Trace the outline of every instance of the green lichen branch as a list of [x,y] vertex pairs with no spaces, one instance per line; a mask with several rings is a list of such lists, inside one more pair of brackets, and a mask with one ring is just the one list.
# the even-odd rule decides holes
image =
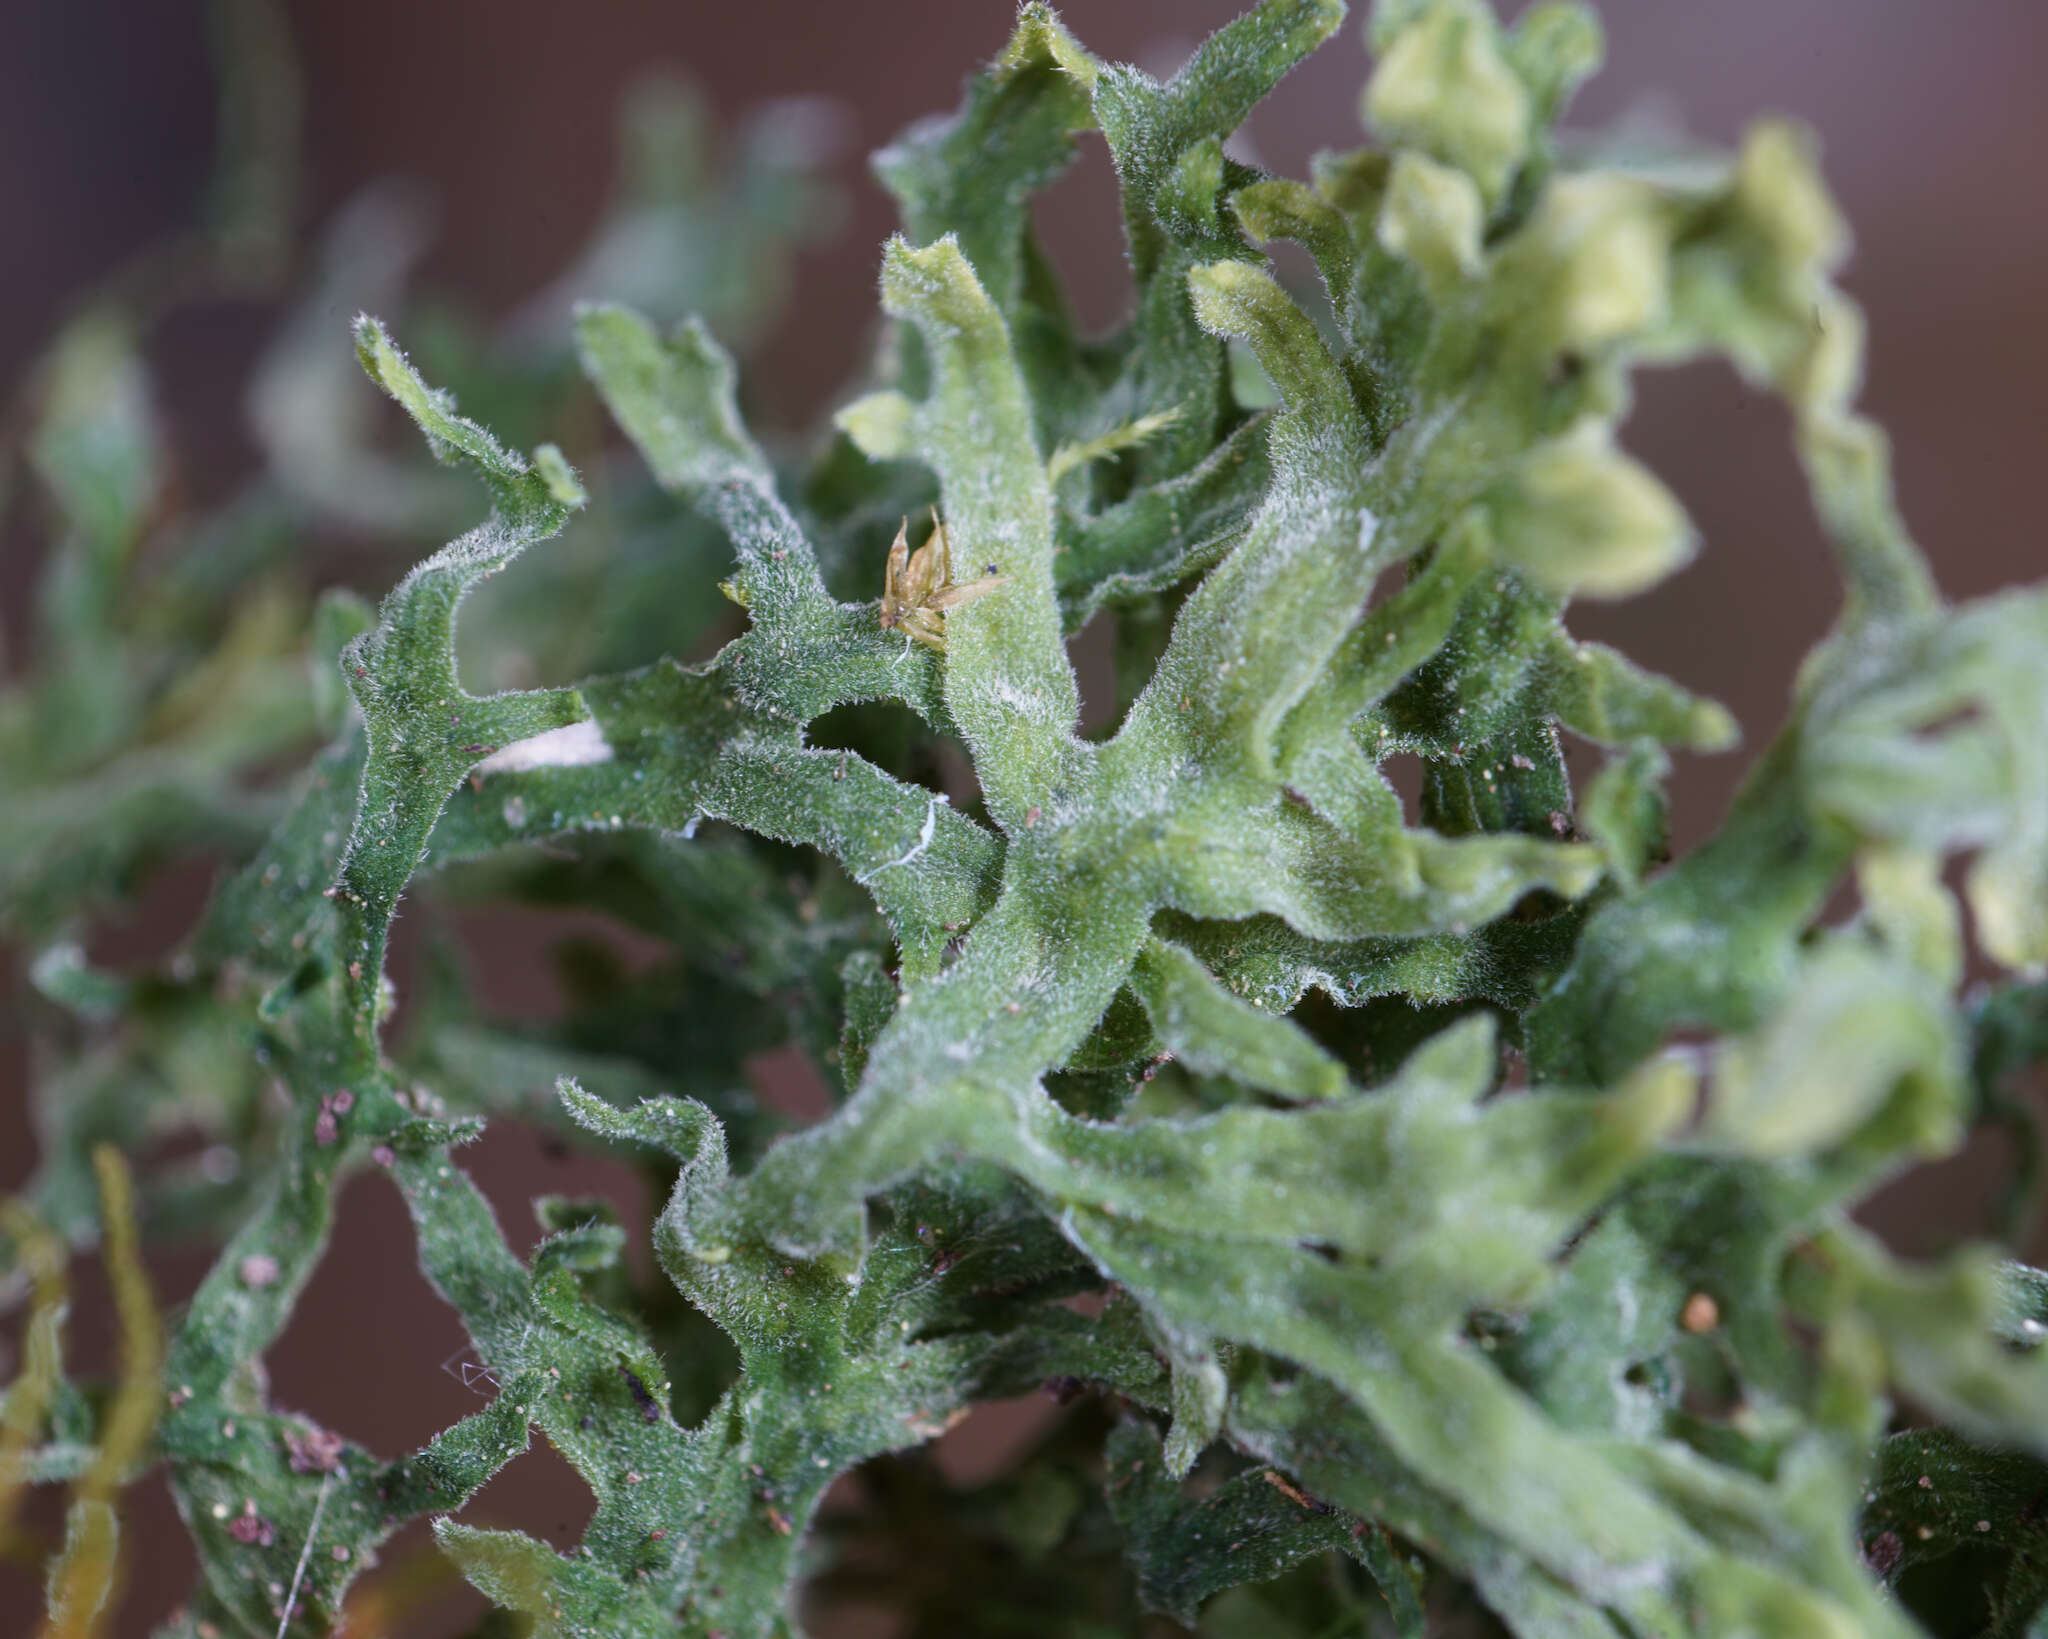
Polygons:
[[[1373,9],[1363,146],[1284,179],[1231,157],[1231,134],[1343,20],[1328,0],[1265,0],[1162,80],[1099,60],[1035,3],[955,114],[919,124],[875,160],[903,218],[880,263],[888,342],[812,463],[774,458],[746,428],[737,366],[701,321],[666,327],[606,301],[576,312],[577,360],[641,462],[509,451],[362,319],[358,358],[444,461],[482,481],[489,517],[401,578],[379,608],[330,595],[304,637],[319,668],[290,713],[215,716],[270,673],[285,605],[186,645],[200,682],[146,710],[122,587],[161,485],[134,352],[114,329],[81,329],[54,373],[35,459],[64,526],[40,671],[6,699],[5,911],[45,944],[34,978],[71,1055],[44,1174],[4,1225],[34,1301],[24,1369],[0,1407],[0,1482],[81,1481],[54,1620],[88,1632],[111,1576],[113,1488],[145,1457],[163,1460],[202,1569],[173,1634],[311,1634],[345,1621],[382,1544],[421,1515],[449,1563],[536,1634],[794,1635],[800,1593],[858,1584],[871,1562],[825,1494],[859,1470],[884,1537],[922,1546],[891,1595],[921,1631],[1138,1632],[1148,1610],[1221,1632],[1424,1631],[1424,1610],[1475,1602],[1517,1636],[1949,1633],[1961,1584],[1993,1639],[2031,1633],[2048,1592],[2033,1501],[2048,1454],[2048,1279],[1982,1247],[1914,1266],[1854,1224],[1873,1190],[1991,1123],[2026,1132],[2005,1078],[2040,1061],[2048,913],[2048,601],[2034,588],[1949,607],[1895,511],[1882,436],[1856,409],[1862,320],[1834,281],[1847,239],[1801,134],[1765,123],[1717,163],[1608,165],[1552,128],[1601,51],[1590,11],[1548,2],[1504,27],[1480,0],[1399,0]],[[1639,594],[1710,546],[1621,437],[1634,371],[1704,355],[1782,397],[1844,585],[1844,609],[1715,835],[1670,861],[1662,784],[1674,757],[1731,748],[1730,714],[1568,628],[1572,600]],[[481,1405],[414,1453],[386,1460],[270,1400],[261,1369],[329,1248],[337,1188],[367,1169],[404,1201],[427,1280],[462,1321]],[[82,1156],[191,1108],[246,1175],[209,1208],[226,1244],[165,1341],[157,1423],[146,1304],[124,1285],[135,1369],[111,1399],[64,1373],[61,1245],[98,1232]],[[560,1020],[490,1019],[432,958],[395,1017],[388,933],[406,896],[595,908],[663,945],[648,973],[572,949]],[[494,682],[530,683],[545,635],[484,585],[573,559],[589,536],[659,540],[689,633],[568,686],[465,687],[455,616],[507,633]],[[660,1198],[643,1270],[615,1205],[546,1197],[526,1257],[459,1160],[482,1121],[519,1115],[634,1167]],[[1093,131],[1115,163],[1136,302],[1110,336],[1075,333],[1031,204]],[[147,982],[96,972],[71,934],[111,881],[198,835],[234,861],[185,950]],[[957,1495],[916,1454],[976,1405],[1049,1383],[1076,1407],[1001,1480]],[[573,1550],[456,1516],[539,1433],[595,1503]],[[929,508],[972,599],[928,587],[919,644],[878,603],[892,538]],[[746,1087],[754,1054],[793,1045],[839,1076],[829,1114],[790,1132]],[[311,724],[329,743],[258,816],[219,786]],[[1099,619],[1115,656],[1116,712],[1088,727],[1067,640]],[[1321,291],[1290,287],[1263,246],[1305,248]],[[126,1193],[106,1186],[110,1247],[126,1260]],[[1563,736],[1606,758],[1575,791]],[[1058,1557],[1062,1575],[974,1575]]]

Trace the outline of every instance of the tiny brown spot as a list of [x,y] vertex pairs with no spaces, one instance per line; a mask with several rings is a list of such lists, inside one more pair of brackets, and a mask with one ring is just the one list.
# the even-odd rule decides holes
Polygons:
[[1704,1292],[1695,1292],[1687,1298],[1680,1315],[1680,1324],[1688,1332],[1698,1336],[1714,1330],[1720,1324],[1720,1312],[1716,1299]]
[[1889,1576],[1903,1557],[1903,1541],[1896,1532],[1886,1530],[1863,1546],[1863,1556],[1867,1565],[1879,1577]]
[[1026,828],[1033,828],[1038,824],[1042,814],[1041,807],[1033,806],[1026,813],[1023,823]]
[[340,1435],[324,1429],[303,1432],[288,1427],[284,1435],[290,1468],[298,1474],[330,1473],[338,1467],[345,1449],[345,1442]]

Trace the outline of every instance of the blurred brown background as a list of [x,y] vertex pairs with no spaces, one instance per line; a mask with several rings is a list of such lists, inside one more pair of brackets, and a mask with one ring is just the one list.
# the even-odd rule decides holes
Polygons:
[[[1755,113],[1791,111],[1821,132],[1828,174],[1858,234],[1849,284],[1872,318],[1868,405],[1894,436],[1901,505],[1951,594],[1962,597],[2041,575],[2039,487],[2048,459],[2048,230],[2039,168],[2048,157],[2048,6],[2036,0],[1609,0],[1609,67],[1576,105],[1576,124],[1604,123],[1651,98],[1669,99],[1696,134],[1726,141]],[[308,228],[372,180],[403,175],[427,186],[439,214],[425,281],[499,312],[546,281],[585,238],[613,173],[614,109],[620,89],[652,64],[687,70],[726,117],[770,97],[823,93],[845,108],[850,136],[840,167],[852,208],[839,236],[801,261],[793,317],[753,363],[755,393],[771,422],[796,426],[825,406],[872,336],[875,253],[891,214],[859,158],[917,115],[954,106],[962,75],[1001,45],[1012,13],[1007,0],[750,0],[615,0],[572,7],[517,0],[310,0],[291,9],[306,82]],[[215,98],[201,0],[0,0],[0,381],[9,390],[82,288],[196,218],[210,171]],[[1796,660],[1831,620],[1837,595],[1775,407],[1742,391],[1722,369],[1699,368],[1645,381],[1628,441],[1675,484],[1705,535],[1701,562],[1655,594],[1623,609],[1584,608],[1574,623],[1733,706],[1756,746],[1778,722]],[[416,1276],[396,1196],[364,1181],[345,1197],[334,1256],[272,1360],[278,1396],[387,1451],[417,1442],[478,1404],[440,1365],[461,1334]],[[238,422],[240,381],[269,315],[229,307],[181,317],[163,345],[186,368],[165,394],[194,483],[226,485],[249,456]],[[1298,175],[1315,148],[1352,144],[1364,61],[1355,18],[1249,130],[1262,163]],[[1089,320],[1115,318],[1123,292],[1112,192],[1099,142],[1047,203],[1047,235]],[[1168,71],[1200,35],[1238,10],[1231,0],[1071,0],[1064,17],[1096,52]],[[470,1512],[568,1540],[588,1507],[567,1468],[536,1453],[497,1480]],[[191,1564],[160,1485],[136,1504],[137,1576],[118,1631],[143,1634],[177,1601]],[[600,1170],[549,1163],[530,1140],[502,1131],[471,1154],[509,1225],[529,1226],[524,1199],[539,1190],[605,1184]],[[135,960],[160,951],[204,895],[200,875],[174,884],[95,943],[102,956]],[[21,1096],[27,1068],[18,1028],[0,1019],[0,1189],[23,1181],[34,1162]],[[1954,1168],[1894,1192],[1885,1227],[1914,1250],[1942,1244],[1961,1177]],[[546,930],[495,931],[497,997],[508,1006],[546,1006],[547,990],[522,960],[541,953]],[[1712,825],[1743,758],[1680,767],[1680,844]],[[36,552],[18,517],[0,541],[0,608],[13,638]],[[27,1632],[37,1590],[18,1567],[0,1567],[0,1630]],[[105,1350],[100,1289],[86,1280],[74,1311],[83,1356]],[[165,1299],[190,1291],[201,1264],[181,1258],[158,1270]],[[417,1632],[451,1631],[459,1601]]]

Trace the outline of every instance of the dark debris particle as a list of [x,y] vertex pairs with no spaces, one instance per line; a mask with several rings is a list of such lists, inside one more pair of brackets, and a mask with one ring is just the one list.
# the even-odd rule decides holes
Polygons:
[[650,1424],[660,1421],[660,1407],[641,1379],[622,1363],[618,1369],[644,1421]]

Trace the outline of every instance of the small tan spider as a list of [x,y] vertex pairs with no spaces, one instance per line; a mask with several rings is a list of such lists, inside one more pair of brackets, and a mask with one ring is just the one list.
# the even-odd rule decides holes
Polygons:
[[884,630],[899,629],[911,638],[941,653],[945,650],[944,612],[978,598],[1008,582],[1011,577],[992,573],[968,583],[953,585],[949,534],[934,509],[932,534],[914,553],[909,550],[905,519],[890,549],[885,574],[885,589],[879,605],[879,621]]

